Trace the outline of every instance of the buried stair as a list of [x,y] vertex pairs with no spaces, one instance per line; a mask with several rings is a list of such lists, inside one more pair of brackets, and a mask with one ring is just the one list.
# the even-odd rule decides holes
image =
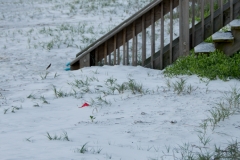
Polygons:
[[216,33],[212,35],[212,39],[213,43],[208,43],[204,42],[200,44],[194,48],[195,53],[209,53],[213,52],[217,49],[223,51],[226,55],[230,56],[240,50],[240,20],[235,20],[230,23],[231,31],[225,32],[216,32]]
[[[177,60],[178,58],[189,54],[189,50],[201,43],[207,38],[215,33],[240,15],[240,0],[228,0],[227,3],[223,4],[223,0],[201,0],[201,5],[197,4],[196,0],[155,0],[125,21],[111,31],[77,54],[76,58],[70,63],[71,71],[85,67],[96,66],[103,61],[103,64],[114,65],[120,65],[120,53],[122,56],[122,64],[127,65],[131,64],[136,67],[138,60],[137,49],[138,39],[137,35],[142,32],[142,47],[140,52],[142,61],[141,65],[145,67],[157,69],[162,69]],[[197,24],[195,24],[194,5],[191,4],[196,4],[201,7],[201,13],[204,13],[205,3],[203,2],[210,2],[211,4],[210,15],[204,19],[204,14],[201,14],[201,21]],[[179,6],[179,37],[173,40],[173,9]],[[169,25],[170,31],[170,43],[164,47],[164,20],[162,17],[167,14],[170,14],[170,21]],[[160,51],[155,52],[155,22],[160,19],[161,36],[159,44],[161,44]],[[146,28],[151,27],[151,46],[150,57],[146,57]],[[128,43],[131,39],[132,43],[132,62],[128,51],[130,50]],[[231,47],[227,47],[226,51],[230,53],[237,48],[237,43],[234,42],[233,49],[228,49]],[[221,6],[215,10],[213,6],[214,2],[222,2],[217,6]],[[192,28],[189,30],[189,20],[192,19]],[[193,13],[189,14],[189,8],[193,8]],[[111,57],[111,56],[113,56],[113,63]]]

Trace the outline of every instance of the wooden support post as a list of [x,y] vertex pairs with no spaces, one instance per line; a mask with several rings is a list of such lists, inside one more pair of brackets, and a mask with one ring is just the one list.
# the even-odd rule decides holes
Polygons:
[[125,56],[126,62],[125,61],[126,65],[129,65],[129,41],[127,41],[126,44],[126,54]]
[[211,28],[211,32],[213,35],[214,31],[214,0],[210,0],[210,4],[211,2],[210,6],[211,10],[210,8],[211,12],[210,10],[211,14],[211,25],[212,23]]
[[117,60],[117,64],[120,65],[120,47],[119,45],[117,52],[117,58],[118,56]]
[[125,59],[126,57],[125,58],[126,52],[126,28],[124,28],[123,31],[123,65],[126,65],[125,61],[127,60]]
[[180,56],[188,55],[189,53],[189,0],[179,0],[180,14],[179,13],[180,29],[179,38],[180,40],[179,45],[180,53],[179,57]]
[[133,22],[132,31],[132,36],[133,34],[132,39],[133,37],[132,46],[132,66],[136,66],[135,61],[136,47],[136,37],[135,26],[135,22]]
[[155,19],[154,15],[154,11],[155,13],[154,9],[154,7],[151,11],[151,68],[155,67],[153,65],[154,58],[153,60],[154,57],[153,56],[155,53],[155,21],[154,17]]
[[90,67],[90,53],[87,53],[86,55],[80,58],[79,63],[80,67],[79,65],[80,69],[84,67]]
[[95,51],[95,66],[99,65],[98,64],[98,60],[99,62],[98,57],[98,48],[96,48]]
[[233,19],[233,0],[230,0],[230,21],[234,20]]
[[169,58],[170,59],[169,63],[172,64],[173,60],[173,50],[172,52],[173,44],[173,0],[170,0],[170,51],[169,55],[170,53]]
[[161,44],[161,50],[159,58],[160,65],[159,63],[159,69],[162,70],[163,68],[163,56],[164,52],[163,54],[164,40],[164,16],[163,12],[164,6],[163,8],[164,5],[162,1],[161,6],[161,41],[160,46]]
[[220,8],[221,12],[220,21],[221,27],[223,27],[223,0],[221,0],[220,3]]
[[192,47],[195,47],[195,7],[196,3],[195,5],[195,0],[192,0]]
[[114,65],[116,65],[116,52],[117,40],[116,36],[118,35],[114,35]]
[[143,15],[142,18],[142,66],[146,65],[144,63],[146,59],[146,34],[145,19],[145,15]]
[[104,65],[107,65],[107,40],[104,45]]
[[112,65],[111,60],[111,53],[109,53],[108,58],[108,65]]
[[204,6],[205,2],[204,1],[206,0],[202,0],[201,5],[201,24],[202,34],[202,38],[201,36],[203,42],[205,38],[204,37],[205,33],[205,29],[204,25],[205,27],[204,18]]

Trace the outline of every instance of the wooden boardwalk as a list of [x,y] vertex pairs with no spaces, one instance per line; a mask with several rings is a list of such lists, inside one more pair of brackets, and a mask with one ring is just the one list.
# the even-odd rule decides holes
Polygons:
[[[161,0],[155,0],[149,4],[105,35],[77,54],[76,58],[70,63],[71,71],[85,67],[96,66],[101,63],[111,65],[118,65],[121,63],[124,65],[131,65],[136,66],[138,63],[138,58],[139,51],[137,51],[139,41],[141,41],[141,66],[157,69],[162,69],[173,62],[181,56],[188,55],[190,50],[227,24],[232,20],[240,16],[240,0]],[[169,16],[169,29],[170,43],[164,47],[164,30],[165,22],[163,17],[168,14]],[[176,8],[177,8],[179,20],[179,37],[173,40],[173,17],[176,12]],[[160,47],[160,50],[156,52],[155,49],[156,42],[155,38],[156,32],[156,21],[160,21],[160,26],[161,35],[159,43]],[[149,57],[147,57],[146,50],[147,46],[146,39],[146,29],[151,28],[151,52]],[[129,40],[132,44],[131,53],[129,53]],[[200,18],[200,22],[196,24],[195,23],[196,16]],[[208,8],[209,15],[205,16],[206,10]],[[141,33],[141,39],[139,39],[137,35]]]

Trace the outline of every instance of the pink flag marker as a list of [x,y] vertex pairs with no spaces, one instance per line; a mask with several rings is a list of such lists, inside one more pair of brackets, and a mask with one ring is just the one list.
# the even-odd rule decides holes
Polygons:
[[88,103],[84,103],[81,107],[78,108],[83,108],[89,106],[89,104]]

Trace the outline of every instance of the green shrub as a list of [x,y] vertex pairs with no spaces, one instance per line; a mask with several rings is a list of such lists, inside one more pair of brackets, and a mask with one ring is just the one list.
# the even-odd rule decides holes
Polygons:
[[195,74],[201,77],[205,77],[210,79],[211,80],[217,79],[217,78],[221,79],[225,81],[228,79],[240,79],[240,56],[239,52],[235,54],[231,57],[225,55],[222,51],[216,51],[208,55],[204,54],[199,54],[197,57],[193,52],[191,55],[184,57],[179,58],[173,65],[169,66],[165,69],[164,73],[166,76],[187,75],[191,75]]

